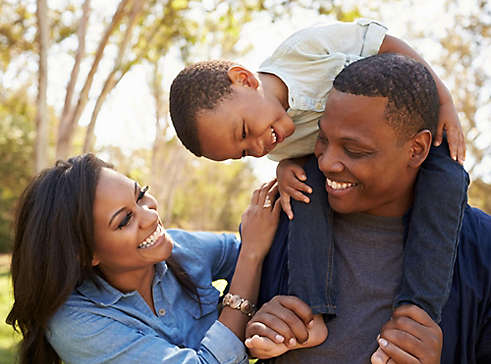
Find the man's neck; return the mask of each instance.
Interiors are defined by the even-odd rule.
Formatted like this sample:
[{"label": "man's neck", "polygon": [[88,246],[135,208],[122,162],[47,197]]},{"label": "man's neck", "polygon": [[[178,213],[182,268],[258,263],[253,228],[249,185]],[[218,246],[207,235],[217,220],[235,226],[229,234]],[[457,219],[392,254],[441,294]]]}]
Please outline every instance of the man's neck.
[{"label": "man's neck", "polygon": [[272,74],[264,73],[259,73],[258,76],[264,91],[264,95],[267,97],[271,97],[277,100],[284,108],[286,111],[289,107],[288,96],[288,88],[281,79],[276,76]]}]

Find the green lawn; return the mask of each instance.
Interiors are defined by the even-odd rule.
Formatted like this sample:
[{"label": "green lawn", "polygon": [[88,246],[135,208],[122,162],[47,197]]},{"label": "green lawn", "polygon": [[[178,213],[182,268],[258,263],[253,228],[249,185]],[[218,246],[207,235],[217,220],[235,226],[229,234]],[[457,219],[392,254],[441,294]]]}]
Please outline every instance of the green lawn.
[{"label": "green lawn", "polygon": [[5,321],[7,315],[10,310],[12,302],[13,301],[9,270],[9,257],[5,255],[1,255],[0,258],[0,364],[11,364],[15,363],[16,345],[20,338],[20,336],[14,332],[11,326],[6,324]]}]

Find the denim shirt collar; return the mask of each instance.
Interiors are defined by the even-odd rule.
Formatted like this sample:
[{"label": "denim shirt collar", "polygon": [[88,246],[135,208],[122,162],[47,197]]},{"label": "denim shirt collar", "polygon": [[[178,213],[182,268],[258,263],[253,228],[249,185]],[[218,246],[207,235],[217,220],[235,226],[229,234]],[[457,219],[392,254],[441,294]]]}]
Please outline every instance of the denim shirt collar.
[{"label": "denim shirt collar", "polygon": [[[110,285],[106,280],[99,276],[96,276],[96,280],[100,286],[100,289],[92,280],[85,280],[77,289],[78,292],[96,304],[103,307],[113,305],[118,302],[122,298],[129,297],[138,293],[135,291],[124,293]],[[155,265],[155,272],[152,287],[159,283],[163,278],[168,269],[165,262],[162,262]]]}]

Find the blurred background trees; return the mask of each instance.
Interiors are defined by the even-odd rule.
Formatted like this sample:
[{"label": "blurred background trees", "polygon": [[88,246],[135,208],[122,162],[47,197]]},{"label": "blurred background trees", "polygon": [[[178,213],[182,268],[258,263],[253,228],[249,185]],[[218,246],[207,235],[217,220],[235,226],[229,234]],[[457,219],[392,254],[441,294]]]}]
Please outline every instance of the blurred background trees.
[{"label": "blurred background trees", "polygon": [[[491,11],[489,3],[483,0],[439,0],[431,3],[432,11],[440,21],[421,21],[407,10],[431,6],[421,0],[366,0],[362,1],[314,0],[283,1],[279,0],[108,0],[104,2],[85,0],[0,0],[0,250],[8,252],[15,202],[31,176],[42,168],[53,164],[56,159],[89,151],[94,152],[143,184],[149,183],[160,204],[160,209],[166,225],[191,229],[235,230],[248,203],[250,192],[262,178],[256,161],[249,160],[226,163],[216,163],[196,158],[181,146],[169,124],[167,90],[176,70],[187,63],[206,58],[228,58],[248,61],[264,42],[268,47],[254,59],[255,66],[284,38],[300,26],[322,21],[349,21],[361,16],[376,18],[389,25],[391,33],[409,42],[430,62],[451,90],[467,136],[468,156],[466,164],[473,181],[470,191],[470,202],[491,213],[491,138],[490,113],[491,85],[489,63],[491,55]],[[133,105],[141,111],[131,120],[109,120],[124,107]],[[146,141],[137,146],[127,142],[106,142],[110,135],[124,135],[131,141],[144,134]],[[283,33],[272,40],[275,30],[280,28]],[[267,24],[266,31],[257,24]]]}]

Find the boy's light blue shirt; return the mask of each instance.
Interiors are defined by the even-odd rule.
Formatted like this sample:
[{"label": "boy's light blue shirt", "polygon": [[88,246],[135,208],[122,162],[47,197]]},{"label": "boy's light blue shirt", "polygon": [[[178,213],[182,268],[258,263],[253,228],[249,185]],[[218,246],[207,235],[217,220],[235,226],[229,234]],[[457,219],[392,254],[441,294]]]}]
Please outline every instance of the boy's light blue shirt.
[{"label": "boy's light blue shirt", "polygon": [[91,282],[87,281],[78,287],[50,321],[47,336],[48,340],[66,364],[125,363],[181,363],[239,363],[244,364],[248,362],[243,344],[227,327],[217,320],[218,314],[217,308],[219,293],[212,285],[212,281],[219,279],[231,280],[241,244],[233,234],[193,233],[178,230],[167,230],[175,243],[172,254],[197,286],[201,301],[201,307],[186,294],[164,262],[157,264],[153,284],[153,296],[157,317],[137,292],[123,293],[111,286],[100,277],[101,291]]},{"label": "boy's light blue shirt", "polygon": [[387,28],[376,21],[365,19],[359,19],[355,22],[344,22],[316,25],[298,31],[281,43],[271,56],[262,63],[258,70],[260,72],[273,74],[280,78],[288,88],[289,115],[295,123],[295,132],[276,147],[268,156],[272,160],[278,161],[288,158],[300,157],[313,153],[318,133],[318,122],[324,110],[327,99],[335,78],[344,67],[357,60],[377,54],[385,36]]}]

